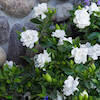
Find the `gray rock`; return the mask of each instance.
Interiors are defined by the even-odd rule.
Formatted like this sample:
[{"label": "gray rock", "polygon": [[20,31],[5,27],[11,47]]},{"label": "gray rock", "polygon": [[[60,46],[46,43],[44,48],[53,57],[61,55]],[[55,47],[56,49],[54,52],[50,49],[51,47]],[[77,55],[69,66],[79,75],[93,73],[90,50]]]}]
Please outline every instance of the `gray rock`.
[{"label": "gray rock", "polygon": [[32,22],[26,22],[28,23],[24,23],[24,26],[26,30],[29,29],[34,30],[38,30],[37,26],[35,26],[37,25],[32,23]]},{"label": "gray rock", "polygon": [[[84,0],[71,0],[71,4],[72,3],[77,6],[80,4],[84,5]],[[91,1],[92,0],[90,0],[90,1]]]},{"label": "gray rock", "polygon": [[54,20],[58,22],[63,21],[64,21],[70,17],[70,12],[68,11],[73,10],[73,8],[74,0],[73,1],[71,0],[50,0],[48,3],[48,7],[51,8],[55,8],[56,9],[56,13],[53,19]]},{"label": "gray rock", "polygon": [[55,20],[58,22],[63,21],[69,18],[70,16],[70,15],[69,11],[72,10],[73,10],[73,5],[70,3],[67,2],[62,4],[57,4],[56,7],[56,11]]},{"label": "gray rock", "polygon": [[10,34],[9,33],[9,25],[7,20],[4,16],[0,16],[0,44],[5,43],[7,42]]},{"label": "gray rock", "polygon": [[4,52],[3,48],[0,47],[0,66],[1,66],[5,63],[7,55],[6,57],[6,55],[5,50]]},{"label": "gray rock", "polygon": [[35,0],[0,0],[0,5],[3,11],[4,11],[8,14],[15,17],[24,17],[28,15],[31,11],[34,6],[35,2]]},{"label": "gray rock", "polygon": [[39,0],[40,3],[47,2],[50,0]]},{"label": "gray rock", "polygon": [[15,24],[12,28],[10,37],[9,41],[8,52],[8,60],[10,61],[11,60],[15,62],[17,64],[23,63],[22,62],[21,56],[24,56],[25,54],[25,49],[22,45],[22,44],[18,38],[18,34],[15,32],[18,31],[22,32],[23,30],[22,31],[23,26],[19,24]]},{"label": "gray rock", "polygon": [[0,47],[2,47],[6,53],[7,55],[8,53],[8,42],[7,42],[3,44],[0,44]]}]

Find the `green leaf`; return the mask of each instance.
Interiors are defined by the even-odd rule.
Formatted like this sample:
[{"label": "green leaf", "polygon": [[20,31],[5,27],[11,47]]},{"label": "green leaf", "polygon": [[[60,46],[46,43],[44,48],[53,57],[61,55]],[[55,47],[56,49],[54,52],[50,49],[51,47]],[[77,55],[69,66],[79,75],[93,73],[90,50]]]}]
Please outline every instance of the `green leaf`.
[{"label": "green leaf", "polygon": [[21,33],[22,32],[16,31],[16,32],[19,36]]},{"label": "green leaf", "polygon": [[46,89],[43,85],[42,88],[42,94],[46,95]]},{"label": "green leaf", "polygon": [[32,50],[34,53],[38,53],[38,49],[32,48]]},{"label": "green leaf", "polygon": [[38,24],[42,24],[42,21],[36,18],[32,18],[34,19],[31,19],[31,22]]},{"label": "green leaf", "polygon": [[26,56],[21,56],[21,58],[25,60],[27,63],[31,64],[32,62],[32,60]]},{"label": "green leaf", "polygon": [[79,47],[80,42],[80,38],[78,37],[74,39],[73,42],[74,47]]},{"label": "green leaf", "polygon": [[19,83],[21,82],[21,79],[17,78],[16,79],[15,77],[14,82]]},{"label": "green leaf", "polygon": [[100,40],[100,32],[95,32],[91,33],[88,37],[89,40],[93,40],[96,39]]},{"label": "green leaf", "polygon": [[3,75],[1,69],[0,72],[0,80],[2,79],[6,79],[5,78]]},{"label": "green leaf", "polygon": [[7,83],[10,84],[12,82],[9,80],[7,80]]},{"label": "green leaf", "polygon": [[57,23],[56,25],[56,29],[60,30],[60,27]]},{"label": "green leaf", "polygon": [[18,38],[20,41],[21,35],[20,37],[21,32],[17,31],[15,32],[18,34]]},{"label": "green leaf", "polygon": [[24,31],[26,31],[26,28],[24,27],[21,29]]},{"label": "green leaf", "polygon": [[6,96],[4,97],[8,100],[12,100],[14,98],[11,96]]}]

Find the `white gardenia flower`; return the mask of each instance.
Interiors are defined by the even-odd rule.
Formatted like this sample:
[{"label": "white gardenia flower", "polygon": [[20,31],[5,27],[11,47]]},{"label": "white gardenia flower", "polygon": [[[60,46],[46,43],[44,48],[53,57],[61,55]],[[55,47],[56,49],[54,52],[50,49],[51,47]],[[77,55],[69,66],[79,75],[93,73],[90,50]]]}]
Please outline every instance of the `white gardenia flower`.
[{"label": "white gardenia flower", "polygon": [[73,48],[71,52],[72,56],[73,58],[74,56],[74,59],[75,63],[80,64],[82,63],[85,64],[87,60],[88,50],[88,48],[80,48],[76,47],[78,48]]},{"label": "white gardenia flower", "polygon": [[92,58],[94,60],[98,60],[98,58],[100,55],[100,45],[98,44],[93,45],[95,46],[90,46],[92,45],[88,42],[85,44],[80,44],[80,48],[84,48],[88,49],[88,56]]},{"label": "white gardenia flower", "polygon": [[100,11],[99,8],[96,3],[92,2],[89,8],[89,13],[91,14],[95,11],[96,12]]},{"label": "white gardenia flower", "polygon": [[6,61],[4,65],[6,65],[6,64],[10,67],[8,68],[12,68],[14,63],[12,62],[14,61]]},{"label": "white gardenia flower", "polygon": [[63,90],[64,95],[67,96],[73,95],[75,91],[78,91],[78,88],[77,87],[79,83],[78,79],[80,78],[76,78],[74,81],[74,78],[72,76],[68,76],[67,80],[64,81]]},{"label": "white gardenia flower", "polygon": [[91,46],[92,45],[88,42],[85,44],[80,44],[80,48],[90,48]]},{"label": "white gardenia flower", "polygon": [[86,90],[85,90],[81,93],[81,97],[82,95],[84,97],[85,95],[88,99],[88,94]]},{"label": "white gardenia flower", "polygon": [[90,25],[90,16],[88,12],[87,13],[87,9],[84,8],[80,10],[79,9],[75,11],[75,19],[74,17],[73,21],[76,25],[78,28],[82,29]]},{"label": "white gardenia flower", "polygon": [[35,30],[26,30],[26,31],[21,33],[21,38],[20,41],[24,44],[22,45],[30,48],[33,48],[34,47],[34,43],[35,43],[39,40],[38,36],[38,32]]},{"label": "white gardenia flower", "polygon": [[41,53],[37,55],[34,57],[35,67],[39,67],[40,68],[44,67],[45,63],[48,62],[48,63],[52,61],[51,60],[50,54],[47,54],[49,53],[45,50],[44,49],[44,53]]},{"label": "white gardenia flower", "polygon": [[100,55],[100,45],[99,44],[95,44],[95,45],[90,47],[89,50],[88,55],[94,60],[98,60],[98,58]]},{"label": "white gardenia flower", "polygon": [[67,41],[71,43],[72,45],[72,37],[67,37],[69,38],[63,37],[65,38],[61,38],[58,43],[58,45],[63,45],[65,40],[66,41]]},{"label": "white gardenia flower", "polygon": [[66,35],[65,36],[65,31],[63,30],[57,30],[54,32],[52,32],[52,37],[57,37],[55,38],[63,39]]},{"label": "white gardenia flower", "polygon": [[84,9],[87,9],[85,10],[89,11],[89,6],[85,6]]},{"label": "white gardenia flower", "polygon": [[48,11],[47,3],[41,3],[43,4],[38,4],[38,6],[36,7],[34,7],[34,17],[39,17],[40,15],[42,19],[46,18],[46,16],[45,12],[49,12]]}]

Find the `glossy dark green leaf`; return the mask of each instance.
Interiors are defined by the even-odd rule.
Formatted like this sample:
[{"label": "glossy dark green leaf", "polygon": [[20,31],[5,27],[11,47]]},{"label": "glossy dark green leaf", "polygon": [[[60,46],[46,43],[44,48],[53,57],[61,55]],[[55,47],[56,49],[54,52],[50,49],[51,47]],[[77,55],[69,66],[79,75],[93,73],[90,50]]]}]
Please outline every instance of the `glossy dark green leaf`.
[{"label": "glossy dark green leaf", "polygon": [[34,18],[30,20],[32,22],[36,24],[41,24],[43,22],[37,18]]}]

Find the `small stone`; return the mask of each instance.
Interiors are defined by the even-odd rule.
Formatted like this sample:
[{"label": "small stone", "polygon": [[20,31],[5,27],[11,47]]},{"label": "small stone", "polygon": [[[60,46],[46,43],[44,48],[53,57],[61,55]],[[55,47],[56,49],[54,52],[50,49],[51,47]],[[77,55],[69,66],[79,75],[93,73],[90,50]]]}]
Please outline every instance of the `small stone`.
[{"label": "small stone", "polygon": [[5,63],[6,59],[6,54],[4,50],[2,50],[4,49],[0,47],[0,66],[1,66]]},{"label": "small stone", "polygon": [[9,44],[8,49],[8,60],[10,61],[11,60],[15,62],[17,64],[18,64],[22,63],[23,59],[22,61],[21,56],[24,56],[25,54],[25,49],[22,45],[22,44],[18,38],[18,33],[17,35],[16,31],[22,32],[23,30],[22,31],[23,26],[19,24],[15,24],[12,28],[10,34]]},{"label": "small stone", "polygon": [[10,34],[9,33],[9,25],[8,21],[4,16],[0,16],[0,44],[5,43],[7,42]]},{"label": "small stone", "polygon": [[4,11],[8,14],[15,17],[24,17],[28,15],[32,10],[32,9],[34,6],[36,0],[0,0],[0,5],[3,11]]}]

